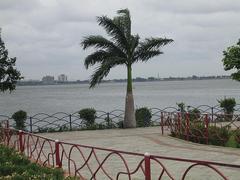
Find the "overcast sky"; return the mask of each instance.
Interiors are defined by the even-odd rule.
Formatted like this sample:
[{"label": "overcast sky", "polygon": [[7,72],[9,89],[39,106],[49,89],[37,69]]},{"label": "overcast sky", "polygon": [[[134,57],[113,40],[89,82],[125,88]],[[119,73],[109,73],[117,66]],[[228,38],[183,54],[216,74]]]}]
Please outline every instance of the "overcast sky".
[{"label": "overcast sky", "polygon": [[[0,0],[0,26],[2,29],[2,37],[11,56],[17,57],[17,66],[21,71],[25,79],[40,79],[45,75],[52,75],[56,76],[62,73],[66,74],[69,79],[75,80],[79,79],[81,80],[88,79],[93,71],[93,69],[86,70],[83,65],[84,58],[92,50],[83,51],[79,44],[83,37],[87,35],[101,34],[105,35],[103,29],[97,25],[96,16],[105,15],[111,17],[115,16],[118,9],[127,8],[130,10],[132,19],[132,28],[133,34],[139,34],[141,38],[150,37],[165,37],[174,39],[174,43],[164,47],[163,49],[164,54],[152,59],[147,63],[140,63],[133,66],[133,77],[146,77],[159,75],[160,77],[177,76],[206,75],[215,75],[230,74],[223,70],[222,61],[222,51],[227,47],[236,43],[240,37],[240,0],[125,0]],[[121,67],[112,69],[107,79],[120,78],[126,78],[126,71],[125,67]]]}]

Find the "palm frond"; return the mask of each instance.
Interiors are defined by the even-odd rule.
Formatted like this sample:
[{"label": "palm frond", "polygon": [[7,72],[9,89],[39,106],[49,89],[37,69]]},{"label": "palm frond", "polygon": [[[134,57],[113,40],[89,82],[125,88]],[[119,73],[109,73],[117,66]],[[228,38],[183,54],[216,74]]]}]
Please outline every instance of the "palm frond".
[{"label": "palm frond", "polygon": [[101,65],[101,66],[98,67],[92,75],[90,81],[90,88],[93,88],[94,87],[101,82],[102,79],[106,76],[107,76],[110,70],[110,67],[106,67]]},{"label": "palm frond", "polygon": [[82,44],[84,50],[90,47],[100,48],[103,49],[111,47],[112,48],[117,48],[112,42],[102,36],[98,35],[96,36],[88,36],[83,39],[81,43],[81,46]]},{"label": "palm frond", "polygon": [[127,8],[125,9],[121,9],[116,12],[121,15],[123,14],[125,16],[130,17],[130,13],[128,9]]},{"label": "palm frond", "polygon": [[143,50],[148,50],[157,49],[170,43],[174,41],[172,39],[162,38],[148,38],[146,39],[145,40],[145,41],[140,43],[139,49],[140,51]]},{"label": "palm frond", "polygon": [[136,36],[131,36],[131,40],[130,44],[131,44],[130,48],[130,52],[132,55],[135,51],[135,50],[139,44],[139,39],[140,39],[139,35],[134,35]]},{"label": "palm frond", "polygon": [[103,78],[107,76],[111,69],[112,68],[118,65],[124,64],[124,62],[125,62],[123,58],[115,57],[110,57],[106,59],[100,64],[102,65],[98,66],[92,75],[90,81],[90,88],[96,87],[94,86],[98,84],[102,81]]},{"label": "palm frond", "polygon": [[85,37],[81,43],[81,44],[83,47],[83,49],[86,49],[90,47],[95,47],[96,49],[105,50],[109,52],[114,52],[118,54],[120,56],[124,57],[126,56],[124,52],[117,46],[114,43],[107,39],[102,36],[98,35],[99,36],[91,36]]},{"label": "palm frond", "polygon": [[101,63],[102,62],[107,58],[112,55],[107,52],[103,50],[98,50],[100,51],[96,51],[89,55],[85,58],[84,64],[87,70],[89,67],[90,66],[91,66],[97,63]]},{"label": "palm frond", "polygon": [[138,57],[136,57],[134,62],[136,62],[140,60],[144,62],[145,62],[150,59],[158,55],[163,54],[164,53],[159,50],[149,50],[147,51],[143,51],[136,56]]},{"label": "palm frond", "polygon": [[117,13],[121,16],[116,17],[118,18],[120,23],[118,24],[120,24],[127,39],[130,39],[131,35],[131,18],[130,13],[128,9],[120,9],[122,10],[118,10]]},{"label": "palm frond", "polygon": [[100,26],[104,27],[104,28],[108,34],[110,36],[114,39],[117,44],[117,46],[121,48],[121,50],[126,52],[126,50],[128,47],[128,42],[125,36],[124,31],[120,28],[122,27],[111,19],[106,16],[100,16],[102,17],[97,17],[97,20]]},{"label": "palm frond", "polygon": [[137,47],[135,52],[134,53],[133,58],[133,62],[136,62],[140,60],[142,61],[146,61],[153,57],[164,53],[160,51],[160,47],[164,46],[174,41],[172,39],[160,38],[148,38],[147,40],[146,38],[144,42],[140,42],[138,47]]}]

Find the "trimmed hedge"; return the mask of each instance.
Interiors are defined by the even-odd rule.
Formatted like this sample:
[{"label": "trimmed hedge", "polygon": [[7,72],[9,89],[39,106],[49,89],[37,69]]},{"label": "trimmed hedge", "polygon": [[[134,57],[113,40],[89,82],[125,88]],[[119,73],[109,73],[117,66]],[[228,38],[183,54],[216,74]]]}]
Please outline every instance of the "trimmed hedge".
[{"label": "trimmed hedge", "polygon": [[27,113],[25,111],[21,110],[20,110],[16,112],[12,115],[12,117],[14,120],[16,124],[16,129],[24,130],[25,126],[25,122],[27,118]]},{"label": "trimmed hedge", "polygon": [[152,117],[151,110],[146,107],[142,107],[142,108],[137,109],[135,113],[136,121],[138,127],[147,127],[151,125],[151,119]]},{"label": "trimmed hedge", "polygon": [[80,118],[83,119],[84,123],[87,127],[90,127],[94,125],[96,116],[96,110],[93,108],[84,108],[86,109],[81,109],[79,112]]}]

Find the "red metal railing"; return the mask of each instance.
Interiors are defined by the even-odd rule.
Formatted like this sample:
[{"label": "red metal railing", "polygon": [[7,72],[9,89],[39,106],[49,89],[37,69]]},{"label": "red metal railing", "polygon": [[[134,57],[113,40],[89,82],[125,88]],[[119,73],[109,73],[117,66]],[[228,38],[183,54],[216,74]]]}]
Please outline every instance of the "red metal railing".
[{"label": "red metal railing", "polygon": [[[29,158],[45,166],[49,166],[63,168],[68,174],[79,177],[82,179],[128,179],[130,180],[135,178],[148,180],[155,179],[185,179],[189,176],[193,179],[195,179],[203,174],[204,175],[211,179],[211,176],[215,176],[221,179],[235,179],[239,178],[240,165],[222,163],[187,159],[151,155],[147,153],[143,154],[96,147],[64,142],[47,138],[42,136],[22,131],[18,131],[14,129],[10,129],[5,127],[0,127],[1,143],[14,148],[24,154]],[[205,167],[203,168],[197,168],[197,171],[193,170],[199,166]],[[213,171],[210,174],[209,170]]]},{"label": "red metal railing", "polygon": [[[226,143],[227,139],[219,134],[219,127],[229,132],[229,130],[236,131],[240,131],[240,124],[239,115],[233,115],[232,120],[230,121],[221,121],[217,123],[212,121],[210,115],[206,113],[205,114],[197,113],[196,114],[187,112],[182,113],[180,112],[170,112],[163,113],[162,111],[161,116],[161,120],[160,124],[161,128],[161,133],[164,134],[168,134],[172,133],[172,134],[185,139],[185,140],[190,141],[196,142],[198,143],[209,144],[209,140],[214,140],[220,142],[217,144],[221,144],[223,145]],[[219,114],[215,116],[222,117]],[[224,116],[228,116],[226,115],[221,115]]]}]

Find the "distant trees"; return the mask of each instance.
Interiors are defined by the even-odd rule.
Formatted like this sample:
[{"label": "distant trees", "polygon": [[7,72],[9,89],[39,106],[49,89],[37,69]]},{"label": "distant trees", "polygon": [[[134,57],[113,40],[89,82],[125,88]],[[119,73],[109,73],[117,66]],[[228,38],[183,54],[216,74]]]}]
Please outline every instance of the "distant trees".
[{"label": "distant trees", "polygon": [[236,45],[235,45],[228,47],[227,50],[223,51],[224,58],[222,59],[225,71],[226,70],[235,70],[237,71],[231,74],[232,79],[239,81],[240,81],[240,38],[238,42]]},{"label": "distant trees", "polygon": [[20,72],[15,68],[16,57],[12,58],[9,58],[8,55],[8,51],[5,47],[5,45],[1,37],[1,28],[0,30],[0,91],[4,92],[5,91],[10,90],[8,91],[12,91],[15,89],[17,81],[21,79],[22,79]]},{"label": "distant trees", "polygon": [[136,127],[136,122],[135,115],[133,94],[132,87],[132,64],[139,62],[146,62],[153,57],[157,56],[164,53],[159,48],[172,42],[172,39],[162,38],[148,38],[141,42],[139,35],[133,35],[131,31],[131,20],[130,13],[128,9],[122,9],[117,12],[119,15],[111,19],[106,16],[97,17],[98,24],[103,27],[110,38],[108,39],[100,35],[92,35],[84,38],[84,39],[81,43],[84,49],[91,47],[93,47],[97,50],[85,58],[85,67],[87,68],[96,64],[98,65],[91,78],[90,83],[90,87],[93,87],[97,84],[101,82],[104,77],[106,77],[112,68],[120,65],[124,65],[127,69],[127,89],[125,105],[124,127],[129,128]]}]

